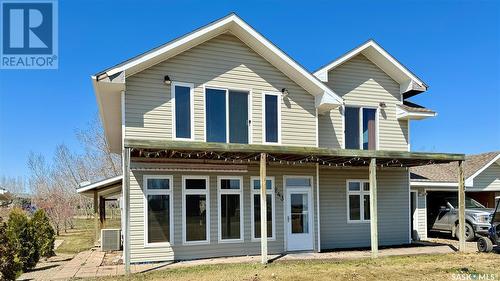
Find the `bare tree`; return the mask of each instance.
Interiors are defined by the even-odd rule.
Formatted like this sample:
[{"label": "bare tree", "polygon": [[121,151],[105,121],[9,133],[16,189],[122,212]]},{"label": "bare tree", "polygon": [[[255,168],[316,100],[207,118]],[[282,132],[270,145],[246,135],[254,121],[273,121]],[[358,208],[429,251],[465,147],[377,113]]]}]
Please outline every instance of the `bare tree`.
[{"label": "bare tree", "polygon": [[1,176],[0,179],[0,187],[1,187],[8,191],[12,193],[22,193],[26,192],[25,185],[26,187],[25,180],[23,177],[13,177]]}]

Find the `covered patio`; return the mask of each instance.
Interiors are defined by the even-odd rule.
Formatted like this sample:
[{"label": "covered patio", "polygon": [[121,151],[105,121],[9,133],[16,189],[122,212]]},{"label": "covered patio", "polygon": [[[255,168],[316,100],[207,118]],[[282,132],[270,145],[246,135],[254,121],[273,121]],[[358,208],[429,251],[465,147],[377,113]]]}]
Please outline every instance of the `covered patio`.
[{"label": "covered patio", "polygon": [[[460,251],[465,250],[464,227],[465,218],[464,207],[464,196],[463,154],[429,153],[424,153],[401,151],[390,151],[334,149],[311,147],[286,146],[247,144],[193,142],[166,141],[158,140],[126,139],[124,145],[124,152],[123,156],[124,172],[123,183],[125,187],[130,186],[130,180],[131,162],[160,163],[181,163],[185,166],[198,167],[203,164],[259,165],[261,182],[265,182],[266,176],[266,168],[270,165],[292,165],[316,167],[317,175],[319,175],[319,168],[367,167],[369,172],[370,194],[370,218],[371,256],[376,258],[379,254],[377,211],[377,169],[409,167],[458,161],[459,172],[459,180],[460,228]],[[130,195],[128,188],[124,188],[123,198],[124,202],[124,251],[125,271],[130,272],[130,242],[128,238],[130,233],[129,218]],[[266,238],[260,240],[261,252],[260,259],[263,264],[269,262]],[[261,237],[267,237],[267,225],[265,208],[261,208]],[[266,194],[265,185],[261,185],[260,196],[260,206],[266,206]]]}]

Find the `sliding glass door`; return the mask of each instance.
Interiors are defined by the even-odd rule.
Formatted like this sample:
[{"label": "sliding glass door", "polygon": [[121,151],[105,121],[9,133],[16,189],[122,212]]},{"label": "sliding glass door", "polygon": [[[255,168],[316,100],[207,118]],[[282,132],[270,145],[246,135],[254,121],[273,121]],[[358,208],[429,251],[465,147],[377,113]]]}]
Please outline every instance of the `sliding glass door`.
[{"label": "sliding glass door", "polygon": [[237,91],[222,89],[207,88],[205,93],[206,101],[206,142],[212,142],[249,143],[249,112],[248,105],[249,93],[244,91]]}]

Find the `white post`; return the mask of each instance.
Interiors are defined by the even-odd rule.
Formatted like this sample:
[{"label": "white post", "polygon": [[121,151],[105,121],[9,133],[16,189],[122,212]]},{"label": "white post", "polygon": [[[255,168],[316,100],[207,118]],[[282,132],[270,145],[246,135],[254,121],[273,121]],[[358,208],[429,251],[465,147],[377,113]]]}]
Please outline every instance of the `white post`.
[{"label": "white post", "polygon": [[267,253],[267,199],[266,195],[267,189],[266,191],[267,186],[266,173],[266,153],[261,153],[260,160],[260,208],[261,230],[261,264],[267,264],[268,260]]},{"label": "white post", "polygon": [[372,258],[378,257],[378,225],[377,202],[377,191],[376,168],[376,159],[372,158],[370,162],[369,171],[370,196],[370,220],[371,242],[371,254]]},{"label": "white post", "polygon": [[129,191],[130,185],[130,148],[124,148],[123,167],[123,177],[122,188],[124,204],[124,212],[125,216],[124,223],[124,244],[123,246],[124,254],[125,272],[127,275],[130,274],[130,189]]}]

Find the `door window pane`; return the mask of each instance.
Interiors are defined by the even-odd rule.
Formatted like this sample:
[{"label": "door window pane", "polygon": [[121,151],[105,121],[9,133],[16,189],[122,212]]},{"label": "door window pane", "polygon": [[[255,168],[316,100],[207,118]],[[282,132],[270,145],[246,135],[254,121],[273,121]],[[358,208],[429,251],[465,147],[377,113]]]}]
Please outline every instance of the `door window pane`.
[{"label": "door window pane", "polygon": [[349,107],[345,107],[345,149],[360,149],[359,140],[359,108]]},{"label": "door window pane", "polygon": [[233,91],[229,91],[229,143],[248,143],[248,92]]},{"label": "door window pane", "polygon": [[365,191],[369,191],[370,190],[369,186],[370,188],[369,182],[364,182],[363,185],[363,190]]},{"label": "door window pane", "polygon": [[305,194],[291,194],[291,227],[292,233],[309,233],[308,225],[309,227],[308,220],[308,196]]},{"label": "door window pane", "polygon": [[147,181],[147,188],[148,190],[163,189],[169,189],[169,179],[165,178],[158,179],[156,178],[148,178]]},{"label": "door window pane", "polygon": [[375,123],[376,109],[368,108],[363,108],[363,149],[366,150],[373,150],[376,148],[375,141],[376,143]]},{"label": "door window pane", "polygon": [[206,138],[207,142],[226,142],[226,90],[210,89],[206,89],[205,97],[206,99]]},{"label": "door window pane", "polygon": [[349,195],[349,216],[350,220],[360,220],[360,196],[358,195]]},{"label": "door window pane", "polygon": [[348,183],[349,189],[349,191],[360,191],[360,182],[350,182]]},{"label": "door window pane", "polygon": [[186,231],[186,241],[202,241],[207,239],[206,227],[207,219],[206,207],[207,207],[206,195],[191,194],[187,194],[185,199],[186,203],[185,209],[186,219],[185,225]]},{"label": "door window pane", "polygon": [[368,195],[364,195],[364,220],[369,220],[370,218],[370,196]]},{"label": "door window pane", "polygon": [[266,142],[278,142],[278,95],[265,95],[265,122]]},{"label": "door window pane", "polygon": [[[253,195],[254,199],[254,237],[256,238],[260,238],[261,236],[261,227],[260,200],[260,195],[256,194]],[[267,213],[267,236],[268,238],[272,237],[273,230],[272,227],[273,223],[272,220],[272,197],[271,193],[266,195]]]},{"label": "door window pane", "polygon": [[221,239],[241,239],[240,232],[240,194],[221,194],[221,231]]},{"label": "door window pane", "polygon": [[188,189],[206,189],[206,180],[204,179],[186,179],[185,182],[185,188]]},{"label": "door window pane", "polygon": [[148,243],[169,242],[170,232],[170,218],[169,199],[169,195],[147,195],[148,211],[148,230]]},{"label": "door window pane", "polygon": [[191,103],[190,98],[190,94],[191,88],[183,86],[175,86],[175,128],[177,138],[191,138],[191,109],[190,105]]},{"label": "door window pane", "polygon": [[225,190],[230,189],[240,189],[240,180],[238,179],[221,179],[221,189]]}]

